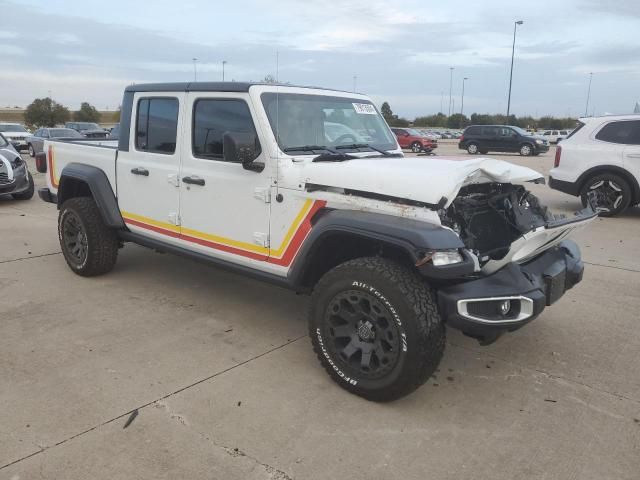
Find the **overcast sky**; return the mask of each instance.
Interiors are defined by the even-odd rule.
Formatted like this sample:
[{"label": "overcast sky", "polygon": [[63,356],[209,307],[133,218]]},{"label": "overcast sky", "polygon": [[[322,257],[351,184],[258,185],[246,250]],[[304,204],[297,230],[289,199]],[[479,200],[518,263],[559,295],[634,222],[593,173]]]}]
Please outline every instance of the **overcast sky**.
[{"label": "overcast sky", "polygon": [[124,86],[132,83],[193,80],[193,57],[197,57],[198,80],[221,80],[222,60],[226,60],[226,80],[258,80],[276,73],[276,52],[279,52],[279,79],[291,83],[353,90],[353,77],[357,75],[357,90],[372,96],[378,105],[386,99],[397,114],[410,117],[449,109],[449,67],[453,67],[453,92],[456,112],[460,111],[462,77],[466,77],[464,112],[498,113],[506,110],[513,22],[522,18],[524,25],[518,27],[511,111],[518,115],[584,115],[589,73],[594,72],[589,113],[630,113],[640,97],[640,14],[637,0],[483,1],[295,0],[181,0],[144,2],[133,0],[32,0],[0,1],[0,107],[26,104],[51,92],[54,99],[74,109],[86,100],[101,109],[118,107]]}]

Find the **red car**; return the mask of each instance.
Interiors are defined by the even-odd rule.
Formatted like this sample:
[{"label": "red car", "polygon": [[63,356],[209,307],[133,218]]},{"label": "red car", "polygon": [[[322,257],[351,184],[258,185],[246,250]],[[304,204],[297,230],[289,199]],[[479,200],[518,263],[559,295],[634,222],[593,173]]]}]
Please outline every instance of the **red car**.
[{"label": "red car", "polygon": [[422,135],[421,133],[414,129],[406,128],[393,128],[391,129],[396,136],[399,144],[402,149],[411,149],[412,152],[417,153],[421,152],[430,153],[433,149],[437,148],[437,143],[436,141]]}]

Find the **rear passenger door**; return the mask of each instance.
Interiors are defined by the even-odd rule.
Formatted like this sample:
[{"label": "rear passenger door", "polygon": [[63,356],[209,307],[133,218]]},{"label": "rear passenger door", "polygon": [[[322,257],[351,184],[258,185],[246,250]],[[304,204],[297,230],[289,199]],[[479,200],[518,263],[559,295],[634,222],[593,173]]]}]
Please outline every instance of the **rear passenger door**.
[{"label": "rear passenger door", "polygon": [[179,186],[180,150],[183,126],[184,92],[159,93],[137,92],[134,97],[131,118],[128,150],[118,151],[117,169],[117,193],[119,208],[128,228],[133,232],[169,243],[179,243]]},{"label": "rear passenger door", "polygon": [[482,128],[481,145],[481,149],[486,150],[500,151],[502,148],[498,138],[498,128],[496,127],[486,126]]}]

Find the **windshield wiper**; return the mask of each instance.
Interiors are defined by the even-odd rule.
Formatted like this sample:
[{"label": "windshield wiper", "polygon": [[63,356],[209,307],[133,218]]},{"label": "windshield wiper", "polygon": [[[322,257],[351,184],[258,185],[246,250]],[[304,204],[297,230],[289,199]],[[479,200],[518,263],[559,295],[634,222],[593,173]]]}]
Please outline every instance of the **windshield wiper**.
[{"label": "windshield wiper", "polygon": [[312,145],[306,145],[302,146],[297,146],[284,148],[282,152],[289,153],[287,152],[299,151],[308,152],[312,151],[321,150],[328,151],[335,154],[339,154],[340,153],[326,146]]},{"label": "windshield wiper", "polygon": [[355,143],[353,144],[341,145],[334,147],[337,149],[352,149],[369,148],[385,156],[395,156],[395,155],[385,150],[383,150],[366,143]]}]

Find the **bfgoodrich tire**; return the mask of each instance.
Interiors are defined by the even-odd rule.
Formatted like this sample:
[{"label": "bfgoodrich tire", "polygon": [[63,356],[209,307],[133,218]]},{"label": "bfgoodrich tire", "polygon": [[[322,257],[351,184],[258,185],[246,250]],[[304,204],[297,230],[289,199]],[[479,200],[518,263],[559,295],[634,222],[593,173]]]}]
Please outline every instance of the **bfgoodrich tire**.
[{"label": "bfgoodrich tire", "polygon": [[336,383],[348,391],[372,401],[391,401],[407,395],[423,384],[434,372],[442,358],[445,342],[445,329],[438,312],[435,294],[415,273],[393,261],[376,257],[354,259],[339,265],[324,275],[315,288],[311,300],[309,331],[314,350],[323,366]]},{"label": "bfgoodrich tire", "polygon": [[93,199],[88,197],[79,197],[66,200],[60,210],[58,222],[58,229],[60,245],[67,264],[77,274],[83,276],[96,276],[109,272],[114,266],[118,255],[119,240],[115,231],[105,225]]}]

